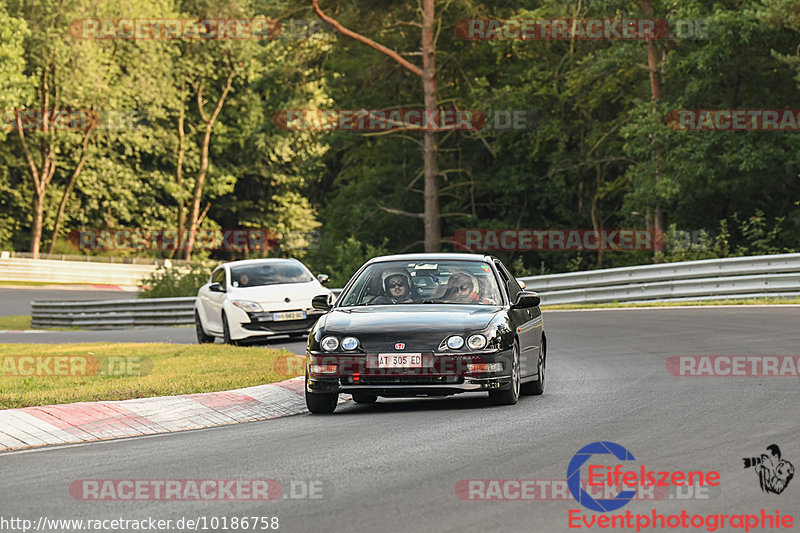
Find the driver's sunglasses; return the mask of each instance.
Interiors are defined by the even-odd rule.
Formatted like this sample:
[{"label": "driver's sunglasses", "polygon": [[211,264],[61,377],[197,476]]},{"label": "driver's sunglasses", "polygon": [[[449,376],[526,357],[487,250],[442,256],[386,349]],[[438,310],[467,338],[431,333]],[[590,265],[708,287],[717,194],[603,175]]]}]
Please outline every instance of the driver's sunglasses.
[{"label": "driver's sunglasses", "polygon": [[396,282],[389,282],[388,286],[392,289],[400,287],[399,288],[405,287],[405,283],[403,281],[400,281]]},{"label": "driver's sunglasses", "polygon": [[460,285],[458,288],[460,292],[466,291],[470,289],[469,285]]}]

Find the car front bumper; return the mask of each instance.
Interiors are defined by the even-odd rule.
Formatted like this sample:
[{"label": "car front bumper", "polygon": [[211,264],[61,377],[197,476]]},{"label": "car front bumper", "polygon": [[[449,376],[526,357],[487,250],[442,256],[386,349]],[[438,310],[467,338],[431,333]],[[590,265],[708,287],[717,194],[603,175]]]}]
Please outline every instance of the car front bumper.
[{"label": "car front bumper", "polygon": [[[423,367],[418,369],[380,369],[376,367],[377,355],[342,356],[338,355],[307,354],[307,368],[306,390],[312,393],[361,393],[382,396],[404,397],[449,395],[462,393],[503,389],[511,385],[511,373],[512,349],[490,353],[449,355],[423,354]],[[468,370],[467,364],[486,364],[502,363],[502,370],[494,372]],[[337,365],[337,371],[334,375],[313,372],[313,365],[333,365]]]},{"label": "car front bumper", "polygon": [[307,318],[294,320],[277,321],[273,319],[275,313],[287,312],[285,311],[247,313],[240,309],[235,307],[230,311],[230,333],[232,339],[239,340],[278,335],[308,333],[324,313],[313,309],[293,309],[288,311],[305,311]]}]

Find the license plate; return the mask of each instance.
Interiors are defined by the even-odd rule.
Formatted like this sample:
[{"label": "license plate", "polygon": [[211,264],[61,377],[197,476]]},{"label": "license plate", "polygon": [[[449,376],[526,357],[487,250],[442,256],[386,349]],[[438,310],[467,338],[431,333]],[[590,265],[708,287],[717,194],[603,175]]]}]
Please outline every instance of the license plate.
[{"label": "license plate", "polygon": [[290,312],[274,313],[273,317],[274,321],[302,320],[306,318],[306,313],[303,311],[293,311],[295,312]]},{"label": "license plate", "polygon": [[422,368],[422,354],[412,354],[378,354],[378,368]]}]

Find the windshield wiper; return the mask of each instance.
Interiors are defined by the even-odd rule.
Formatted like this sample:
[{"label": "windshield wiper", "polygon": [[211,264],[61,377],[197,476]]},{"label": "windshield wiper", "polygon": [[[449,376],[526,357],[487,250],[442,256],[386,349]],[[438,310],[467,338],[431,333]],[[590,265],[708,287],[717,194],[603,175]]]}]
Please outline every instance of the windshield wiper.
[{"label": "windshield wiper", "polygon": [[447,303],[441,300],[424,300],[420,303],[425,304],[438,304]]}]

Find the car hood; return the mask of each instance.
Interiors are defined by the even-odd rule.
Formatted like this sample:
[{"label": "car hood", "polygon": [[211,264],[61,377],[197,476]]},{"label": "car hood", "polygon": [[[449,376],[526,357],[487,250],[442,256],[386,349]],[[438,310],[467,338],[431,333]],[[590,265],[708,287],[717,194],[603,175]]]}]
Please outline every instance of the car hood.
[{"label": "car hood", "polygon": [[330,293],[330,290],[323,287],[316,281],[312,281],[305,283],[297,283],[248,287],[233,287],[229,288],[228,293],[229,298],[253,301],[263,304],[276,303],[285,303],[285,299],[289,298],[291,302],[302,302],[305,307],[310,307],[310,303],[312,298],[317,295]]},{"label": "car hood", "polygon": [[395,304],[333,309],[321,319],[320,324],[329,333],[368,334],[402,334],[469,331],[478,331],[487,327],[493,318],[502,308],[498,306],[444,304]]}]

